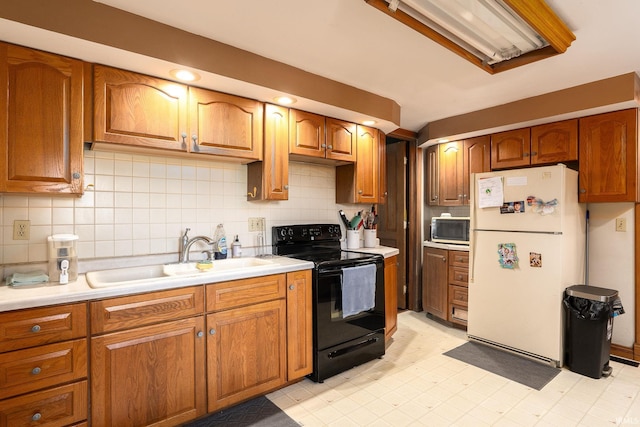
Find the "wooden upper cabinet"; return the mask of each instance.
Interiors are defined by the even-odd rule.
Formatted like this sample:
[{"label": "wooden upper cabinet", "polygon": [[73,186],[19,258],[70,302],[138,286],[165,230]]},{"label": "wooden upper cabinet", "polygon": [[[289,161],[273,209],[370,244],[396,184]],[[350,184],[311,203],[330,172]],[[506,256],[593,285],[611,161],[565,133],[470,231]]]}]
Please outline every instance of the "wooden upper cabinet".
[{"label": "wooden upper cabinet", "polygon": [[204,153],[253,160],[262,160],[263,130],[263,104],[259,101],[203,89],[190,87],[189,92],[190,136],[189,152]]},{"label": "wooden upper cabinet", "polygon": [[189,139],[187,117],[187,86],[172,82],[128,71],[97,65],[94,69],[94,141],[144,147],[186,151]]},{"label": "wooden upper cabinet", "polygon": [[247,201],[262,200],[288,200],[288,196],[289,134],[289,112],[286,108],[266,103],[264,115],[264,147],[263,160],[247,164]]},{"label": "wooden upper cabinet", "polygon": [[320,115],[299,110],[289,109],[289,153],[293,154],[324,158],[326,157],[325,126],[325,117]]},{"label": "wooden upper cabinet", "polygon": [[289,152],[294,155],[310,156],[318,158],[352,162],[356,161],[356,124],[303,111],[290,109],[290,132]]},{"label": "wooden upper cabinet", "polygon": [[531,163],[532,165],[574,161],[578,160],[578,119],[574,119],[564,121],[535,126],[531,127]]},{"label": "wooden upper cabinet", "polygon": [[84,65],[82,61],[4,43],[0,43],[0,95],[0,120],[2,127],[0,134],[0,149],[2,153],[0,164],[0,192],[21,193],[71,194],[80,195],[83,191],[83,111]]},{"label": "wooden upper cabinet", "polygon": [[530,165],[530,128],[523,128],[499,133],[491,135],[491,169],[497,169],[512,168]]},{"label": "wooden upper cabinet", "polygon": [[357,149],[356,147],[357,158],[355,163],[336,167],[336,203],[352,203],[371,204],[378,203],[379,199],[379,158],[380,150],[378,144],[380,144],[378,130],[373,128],[357,125]]},{"label": "wooden upper cabinet", "polygon": [[491,171],[491,167],[490,163],[491,157],[491,140],[489,135],[466,139],[463,144],[464,153],[463,158],[463,200],[465,205],[470,204],[470,201],[473,196],[470,192],[470,184],[471,174]]},{"label": "wooden upper cabinet", "polygon": [[426,158],[425,165],[426,169],[425,173],[426,179],[426,200],[429,205],[438,205],[439,197],[439,163],[438,165],[439,157],[439,145],[432,145],[426,148]]},{"label": "wooden upper cabinet", "polygon": [[462,141],[451,142],[439,144],[439,206],[456,206],[463,205],[463,193],[464,189],[463,182],[463,162],[464,150]]},{"label": "wooden upper cabinet", "polygon": [[378,134],[379,142],[379,199],[378,203],[385,204],[387,200],[388,195],[387,172],[386,149],[386,136],[383,131],[379,131],[379,136]]},{"label": "wooden upper cabinet", "polygon": [[636,202],[640,201],[638,193],[637,134],[637,108],[591,116],[579,119],[580,140],[579,145],[579,202]]},{"label": "wooden upper cabinet", "polygon": [[326,118],[326,132],[327,158],[335,160],[347,161],[351,162],[356,161],[357,155],[357,126],[353,123],[331,118]]}]

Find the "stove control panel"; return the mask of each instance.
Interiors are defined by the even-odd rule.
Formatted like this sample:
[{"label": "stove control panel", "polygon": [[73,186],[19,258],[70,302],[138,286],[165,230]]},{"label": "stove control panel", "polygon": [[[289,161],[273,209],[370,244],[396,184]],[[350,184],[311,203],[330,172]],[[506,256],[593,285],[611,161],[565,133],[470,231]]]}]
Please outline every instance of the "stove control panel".
[{"label": "stove control panel", "polygon": [[288,243],[298,243],[320,241],[340,241],[341,235],[341,230],[339,225],[335,224],[306,224],[304,225],[296,225],[272,227],[272,238],[273,244]]}]

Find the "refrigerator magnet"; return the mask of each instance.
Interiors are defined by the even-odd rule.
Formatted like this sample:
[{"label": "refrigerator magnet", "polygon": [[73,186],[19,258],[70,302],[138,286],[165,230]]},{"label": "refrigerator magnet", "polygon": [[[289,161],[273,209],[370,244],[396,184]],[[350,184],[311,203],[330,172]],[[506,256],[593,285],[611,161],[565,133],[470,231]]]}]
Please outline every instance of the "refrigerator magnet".
[{"label": "refrigerator magnet", "polygon": [[539,253],[530,252],[529,256],[530,266],[531,267],[541,267],[542,265],[541,266],[542,261],[541,254]]},{"label": "refrigerator magnet", "polygon": [[513,269],[518,266],[518,259],[516,251],[516,247],[514,243],[499,243],[498,246],[499,262],[502,268],[506,268]]}]

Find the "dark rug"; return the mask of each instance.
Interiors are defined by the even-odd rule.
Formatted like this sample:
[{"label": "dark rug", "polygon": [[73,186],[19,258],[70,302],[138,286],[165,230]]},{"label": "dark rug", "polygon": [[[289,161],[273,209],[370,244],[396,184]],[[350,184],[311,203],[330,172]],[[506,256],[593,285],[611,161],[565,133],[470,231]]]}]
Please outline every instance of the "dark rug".
[{"label": "dark rug", "polygon": [[292,419],[266,397],[261,396],[197,420],[183,425],[183,427],[207,427],[214,426],[237,427],[251,427],[255,426],[266,427],[300,427],[300,425]]},{"label": "dark rug", "polygon": [[481,344],[474,342],[468,342],[443,354],[445,355],[501,376],[534,389],[540,390],[561,372],[561,368],[556,368],[537,361],[486,345]]}]

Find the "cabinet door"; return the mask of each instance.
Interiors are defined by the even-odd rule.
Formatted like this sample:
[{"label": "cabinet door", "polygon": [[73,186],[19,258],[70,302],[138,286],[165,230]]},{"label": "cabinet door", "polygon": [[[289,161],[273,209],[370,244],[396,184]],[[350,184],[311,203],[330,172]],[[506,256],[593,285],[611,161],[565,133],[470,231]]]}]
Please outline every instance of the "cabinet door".
[{"label": "cabinet door", "polygon": [[325,134],[325,117],[317,114],[291,109],[289,119],[289,153],[294,154],[316,157],[325,158],[326,149]]},{"label": "cabinet door", "polygon": [[326,157],[330,159],[353,162],[357,160],[357,126],[353,123],[330,118],[326,118]]},{"label": "cabinet door", "polygon": [[507,168],[511,168],[523,166],[528,166],[530,163],[530,128],[523,128],[499,133],[491,135],[491,167],[493,170]]},{"label": "cabinet door", "polygon": [[313,320],[312,293],[312,277],[311,270],[304,270],[287,274],[287,369],[287,380],[290,381],[304,376],[311,373],[313,369],[313,360],[312,339],[313,329],[312,324]]},{"label": "cabinet door", "polygon": [[94,140],[99,141],[152,148],[185,151],[187,147],[187,100],[188,92],[186,86],[172,82],[132,72],[98,65],[94,67]]},{"label": "cabinet door", "polygon": [[638,170],[636,149],[637,141],[637,109],[631,109],[587,117],[579,120],[580,137],[579,146],[580,163],[579,168],[579,202],[635,202],[639,201],[638,194],[637,176]]},{"label": "cabinet door", "polygon": [[109,334],[91,338],[91,404],[92,424],[98,426],[115,426],[179,425],[206,414],[205,347],[203,315],[183,320],[168,322]]},{"label": "cabinet door", "polygon": [[264,131],[264,149],[262,161],[250,163],[247,167],[247,200],[288,200],[289,128],[289,110],[283,107],[267,104],[265,108]]},{"label": "cabinet door", "polygon": [[531,164],[533,165],[575,161],[578,161],[578,119],[569,120],[531,127]]},{"label": "cabinet door", "polygon": [[439,170],[439,206],[459,206],[463,205],[463,195],[464,191],[463,180],[463,159],[464,151],[462,141],[452,142],[439,144],[439,162],[438,166]]},{"label": "cabinet door", "polygon": [[490,161],[491,157],[491,143],[490,136],[489,135],[464,140],[464,153],[463,160],[464,164],[463,171],[463,198],[465,206],[469,204],[472,196],[470,193],[470,180],[471,174],[491,171]]},{"label": "cabinet door", "polygon": [[426,163],[425,161],[426,169],[426,199],[428,204],[433,206],[438,205],[439,199],[439,166],[438,162],[439,158],[439,145],[431,145],[426,150]]},{"label": "cabinet door", "polygon": [[214,313],[207,316],[207,328],[208,332],[207,345],[208,398],[208,411],[212,412],[266,392],[284,384],[286,380],[286,303],[284,298],[272,301]]},{"label": "cabinet door", "polygon": [[378,143],[379,145],[378,132],[376,129],[358,125],[357,128],[357,139],[356,184],[356,203],[377,203],[378,199],[379,181],[379,164],[378,160],[379,150]]},{"label": "cabinet door", "polygon": [[448,285],[447,281],[448,265],[448,251],[434,248],[424,248],[423,271],[423,309],[427,312],[442,319],[447,319],[447,293]]},{"label": "cabinet door", "polygon": [[387,175],[386,145],[386,135],[381,131],[379,131],[379,174],[379,199],[378,203],[382,204],[386,203],[388,194]]},{"label": "cabinet door", "polygon": [[262,160],[263,131],[263,104],[254,100],[203,89],[197,88],[189,88],[190,139],[189,148],[190,152],[211,154],[253,160]]},{"label": "cabinet door", "polygon": [[76,60],[8,44],[0,43],[0,100],[0,122],[2,126],[0,133],[0,192],[27,193],[83,194],[83,92],[84,78],[82,61]]},{"label": "cabinet door", "polygon": [[397,256],[394,256],[385,258],[384,268],[385,290],[385,342],[388,342],[397,329],[398,294],[397,291]]}]

